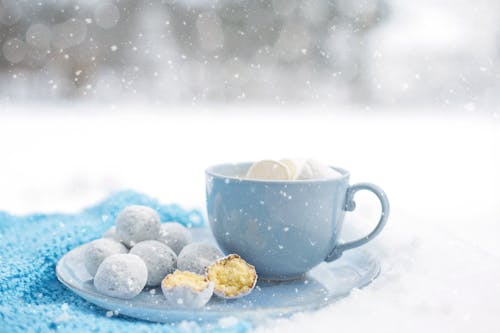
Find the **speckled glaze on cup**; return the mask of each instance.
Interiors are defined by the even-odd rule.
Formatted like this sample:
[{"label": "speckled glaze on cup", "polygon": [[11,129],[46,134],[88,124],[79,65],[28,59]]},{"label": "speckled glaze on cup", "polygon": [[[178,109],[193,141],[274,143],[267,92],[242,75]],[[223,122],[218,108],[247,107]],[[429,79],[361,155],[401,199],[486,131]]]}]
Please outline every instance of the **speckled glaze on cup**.
[{"label": "speckled glaze on cup", "polygon": [[[294,181],[254,180],[243,178],[252,163],[224,164],[209,167],[206,171],[206,192],[208,217],[212,233],[224,253],[236,253],[255,267],[260,279],[281,280],[298,278],[323,261],[331,261],[340,257],[344,251],[363,245],[375,237],[383,228],[387,220],[389,212],[389,203],[385,194],[378,186],[368,183],[349,185],[349,172],[343,169],[334,167],[343,176],[332,179],[298,180]],[[339,243],[345,212],[355,210],[353,195],[360,190],[370,190],[380,199],[382,210],[378,224],[372,232],[363,238],[348,243]]]}]

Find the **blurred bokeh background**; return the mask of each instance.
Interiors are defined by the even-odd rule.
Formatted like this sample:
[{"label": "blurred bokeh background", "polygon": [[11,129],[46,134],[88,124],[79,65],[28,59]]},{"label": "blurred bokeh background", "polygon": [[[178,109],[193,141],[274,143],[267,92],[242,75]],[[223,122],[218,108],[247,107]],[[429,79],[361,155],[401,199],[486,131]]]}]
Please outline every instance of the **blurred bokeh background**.
[{"label": "blurred bokeh background", "polygon": [[72,100],[113,101],[119,99],[142,99],[150,102],[191,104],[228,102],[301,103],[384,105],[429,104],[470,111],[497,103],[500,84],[500,2],[496,0],[424,0],[416,2],[392,0],[146,0],[0,0],[0,102]]}]

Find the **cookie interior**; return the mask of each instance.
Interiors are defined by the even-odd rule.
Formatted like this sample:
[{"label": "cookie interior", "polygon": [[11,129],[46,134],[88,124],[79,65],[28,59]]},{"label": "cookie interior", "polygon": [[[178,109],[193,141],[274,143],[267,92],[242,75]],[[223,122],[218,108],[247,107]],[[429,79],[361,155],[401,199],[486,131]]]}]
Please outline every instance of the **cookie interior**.
[{"label": "cookie interior", "polygon": [[208,287],[208,281],[206,277],[192,272],[176,270],[175,272],[166,276],[162,282],[162,286],[165,288],[173,288],[179,286],[189,287],[194,291],[200,292],[204,290]]},{"label": "cookie interior", "polygon": [[207,276],[210,281],[214,282],[214,289],[228,297],[235,297],[239,295],[248,293],[254,287],[257,276],[256,273],[255,268],[244,261],[243,259],[236,255],[230,255],[220,260],[208,267],[207,272]]}]

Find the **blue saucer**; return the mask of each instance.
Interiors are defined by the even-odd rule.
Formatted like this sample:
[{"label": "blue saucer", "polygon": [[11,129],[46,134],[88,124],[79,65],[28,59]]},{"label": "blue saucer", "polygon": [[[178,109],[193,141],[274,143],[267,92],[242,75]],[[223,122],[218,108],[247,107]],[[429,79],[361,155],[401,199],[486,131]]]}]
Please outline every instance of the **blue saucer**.
[{"label": "blue saucer", "polygon": [[[233,300],[220,299],[214,296],[204,308],[196,310],[183,310],[170,307],[165,304],[164,296],[159,288],[147,289],[131,300],[124,300],[103,295],[98,292],[93,285],[92,278],[88,273],[83,263],[82,256],[86,244],[72,250],[62,257],[57,264],[56,271],[58,280],[84,299],[101,307],[130,317],[157,322],[175,322],[184,320],[195,321],[210,321],[217,320],[223,317],[231,316],[252,321],[270,317],[279,317],[288,316],[296,312],[312,310],[325,306],[347,296],[352,289],[364,287],[376,278],[381,270],[377,259],[365,250],[357,249],[347,252],[339,259],[333,262],[320,264],[308,273],[301,279],[289,281],[275,282],[259,280],[255,289],[251,294],[245,297]],[[207,228],[192,228],[193,238],[197,241],[215,242]]]}]

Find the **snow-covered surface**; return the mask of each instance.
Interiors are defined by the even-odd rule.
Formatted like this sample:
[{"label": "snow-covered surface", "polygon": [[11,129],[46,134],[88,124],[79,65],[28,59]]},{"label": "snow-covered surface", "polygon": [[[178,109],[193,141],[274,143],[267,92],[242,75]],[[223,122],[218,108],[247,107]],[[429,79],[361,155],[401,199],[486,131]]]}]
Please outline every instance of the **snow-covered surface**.
[{"label": "snow-covered surface", "polygon": [[[439,331],[448,332],[494,332],[500,329],[500,244],[500,209],[498,191],[500,184],[500,123],[497,113],[453,113],[434,110],[419,113],[408,110],[323,110],[307,108],[274,110],[248,106],[239,111],[226,107],[207,107],[190,110],[167,106],[114,106],[109,108],[96,105],[78,106],[22,106],[0,105],[0,149],[2,156],[0,167],[0,210],[21,214],[32,212],[76,211],[105,197],[111,191],[128,188],[144,192],[165,202],[175,201],[187,207],[204,207],[204,169],[210,164],[292,156],[313,158],[350,169],[352,182],[371,181],[384,188],[390,199],[392,211],[387,227],[368,248],[380,257],[383,273],[372,285],[329,307],[313,313],[298,314],[289,319],[262,323],[258,330],[264,332],[330,331],[335,330],[401,332]],[[346,217],[346,225],[356,225],[355,234],[364,234],[374,225],[379,206],[370,194],[360,193],[357,197],[358,210]]]}]

